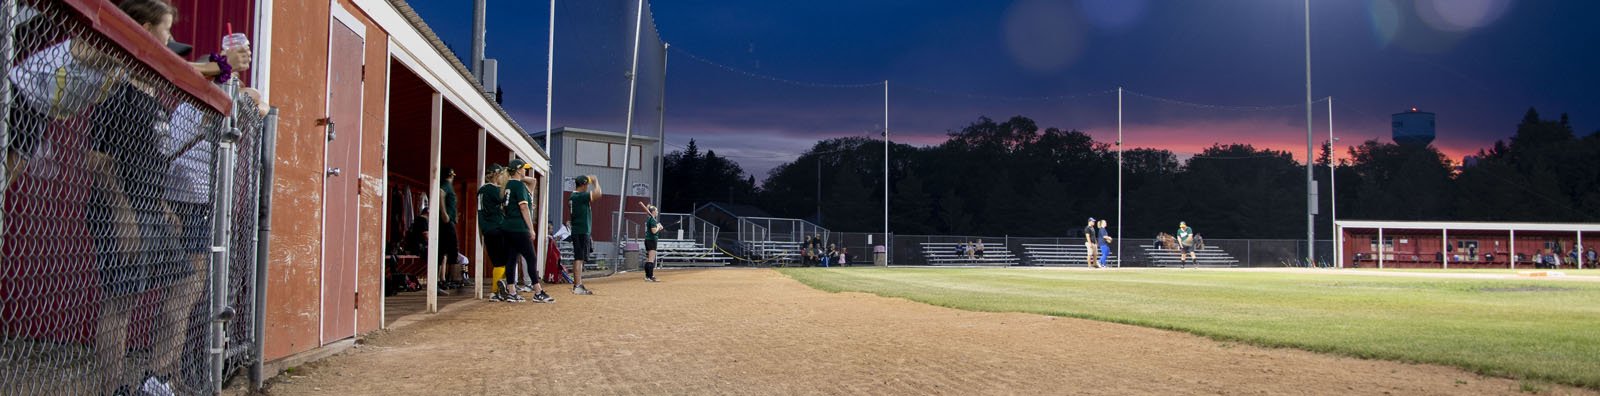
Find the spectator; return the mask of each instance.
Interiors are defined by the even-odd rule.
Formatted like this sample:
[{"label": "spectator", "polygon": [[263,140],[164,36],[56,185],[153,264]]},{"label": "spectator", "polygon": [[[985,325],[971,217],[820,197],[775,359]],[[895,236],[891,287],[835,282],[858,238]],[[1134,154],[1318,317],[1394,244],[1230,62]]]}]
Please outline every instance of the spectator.
[{"label": "spectator", "polygon": [[1600,263],[1596,263],[1597,257],[1597,251],[1592,248],[1587,249],[1585,255],[1585,263],[1592,265],[1600,265]]},{"label": "spectator", "polygon": [[1110,252],[1110,245],[1112,241],[1112,237],[1109,235],[1107,227],[1108,223],[1104,219],[1098,221],[1097,229],[1099,236],[1099,246],[1100,256],[1098,268],[1105,268]]},{"label": "spectator", "polygon": [[974,248],[975,254],[975,259],[984,259],[984,246],[982,240],[978,239]]},{"label": "spectator", "polygon": [[841,245],[838,250],[837,257],[838,255],[837,264],[840,266],[846,266],[848,262],[848,256],[847,247]]},{"label": "spectator", "polygon": [[955,255],[957,259],[966,257],[966,251],[965,247],[964,243],[957,243],[954,249]]},{"label": "spectator", "polygon": [[823,267],[830,267],[830,261],[832,261],[835,248],[834,246],[830,244],[827,250],[821,256],[820,262]]},{"label": "spectator", "polygon": [[1098,233],[1096,229],[1096,219],[1090,217],[1086,226],[1081,230],[1084,237],[1085,249],[1085,256],[1088,267],[1095,268],[1095,256],[1098,249],[1098,243],[1096,240]]}]

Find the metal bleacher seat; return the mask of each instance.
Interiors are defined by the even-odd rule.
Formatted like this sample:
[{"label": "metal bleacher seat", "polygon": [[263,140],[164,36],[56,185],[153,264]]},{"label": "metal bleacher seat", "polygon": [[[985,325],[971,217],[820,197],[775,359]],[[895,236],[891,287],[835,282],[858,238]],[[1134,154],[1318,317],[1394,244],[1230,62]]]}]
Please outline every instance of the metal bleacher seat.
[{"label": "metal bleacher seat", "polygon": [[1001,266],[1016,265],[1020,263],[1020,259],[1008,249],[1001,246],[985,246],[983,258],[969,258],[964,255],[956,255],[955,248],[959,243],[924,242],[920,244],[922,253],[928,264],[933,265],[955,265],[959,266],[976,265],[992,265]]},{"label": "metal bleacher seat", "polygon": [[[657,243],[658,262],[663,266],[686,267],[717,267],[729,265],[733,259],[711,247],[706,246],[690,239],[660,239]],[[643,240],[638,239],[629,241],[643,246]]]},{"label": "metal bleacher seat", "polygon": [[1179,261],[1180,251],[1167,249],[1153,245],[1139,245],[1152,266],[1161,267],[1176,267],[1180,266],[1195,267],[1214,267],[1218,268],[1229,267],[1235,267],[1239,266],[1239,261],[1221,248],[1214,246],[1206,246],[1195,251],[1194,259],[1187,262]]},{"label": "metal bleacher seat", "polygon": [[[1087,257],[1090,252],[1083,243],[1071,244],[1039,244],[1023,243],[1023,247],[1029,264],[1040,266],[1087,266]],[[1114,251],[1108,257],[1108,264],[1116,262],[1116,256]],[[1093,252],[1095,258],[1098,259],[1098,252]]]}]

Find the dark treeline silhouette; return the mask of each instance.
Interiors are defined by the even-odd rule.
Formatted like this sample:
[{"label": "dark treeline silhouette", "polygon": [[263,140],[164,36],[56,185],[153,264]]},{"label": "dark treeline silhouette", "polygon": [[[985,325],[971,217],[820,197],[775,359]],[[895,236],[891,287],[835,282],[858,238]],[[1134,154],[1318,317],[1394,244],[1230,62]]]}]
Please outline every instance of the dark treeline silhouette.
[{"label": "dark treeline silhouette", "polygon": [[[1032,119],[1019,116],[1000,122],[984,117],[950,134],[948,141],[933,147],[891,146],[891,228],[898,234],[963,234],[1031,236],[1069,236],[1088,217],[1116,219],[1117,167],[1114,147],[1078,131],[1039,127]],[[1543,120],[1531,108],[1508,142],[1501,141],[1479,152],[1477,163],[1457,172],[1445,156],[1432,146],[1409,146],[1371,140],[1352,147],[1336,169],[1340,219],[1568,222],[1600,221],[1600,132],[1577,138],[1564,115],[1557,121]],[[1127,238],[1139,238],[1172,231],[1181,219],[1210,237],[1257,238],[1304,238],[1305,204],[1304,167],[1288,153],[1241,144],[1216,144],[1183,162],[1168,150],[1133,148],[1124,152],[1124,201],[1122,225]],[[821,140],[799,157],[770,171],[760,188],[732,162],[708,152],[701,156],[694,146],[667,156],[665,208],[684,212],[696,202],[726,201],[732,184],[735,202],[759,205],[777,216],[813,219],[820,214],[822,225],[837,231],[868,232],[882,230],[883,141],[861,137]],[[1333,148],[1325,142],[1314,171],[1319,183],[1321,214],[1317,217],[1319,238],[1326,238],[1330,229],[1328,163]]]}]

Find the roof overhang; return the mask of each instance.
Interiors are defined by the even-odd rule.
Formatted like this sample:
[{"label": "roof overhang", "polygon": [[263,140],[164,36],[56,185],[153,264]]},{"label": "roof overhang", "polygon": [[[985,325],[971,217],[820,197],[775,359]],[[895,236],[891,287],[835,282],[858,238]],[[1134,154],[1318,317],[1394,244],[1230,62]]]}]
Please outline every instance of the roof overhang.
[{"label": "roof overhang", "polygon": [[389,35],[389,51],[391,57],[408,67],[458,109],[492,136],[505,143],[513,153],[526,160],[537,169],[547,173],[550,169],[550,158],[499,105],[490,100],[457,59],[444,53],[442,42],[402,0],[352,0],[355,4]]},{"label": "roof overhang", "polygon": [[1384,221],[1362,220],[1340,220],[1335,223],[1340,228],[1363,229],[1395,229],[1438,230],[1504,231],[1565,232],[1600,232],[1600,224],[1572,223],[1537,223],[1515,222],[1463,222],[1433,221]]}]

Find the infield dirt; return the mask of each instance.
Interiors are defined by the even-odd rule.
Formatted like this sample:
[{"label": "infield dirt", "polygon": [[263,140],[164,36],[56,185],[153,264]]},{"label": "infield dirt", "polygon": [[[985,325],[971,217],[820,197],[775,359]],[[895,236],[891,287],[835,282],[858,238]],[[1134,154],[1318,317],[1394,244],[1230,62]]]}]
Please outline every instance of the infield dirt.
[{"label": "infield dirt", "polygon": [[1482,376],[1449,367],[1354,359],[1290,349],[1271,349],[1221,342],[1184,333],[1085,320],[1027,314],[970,312],[859,293],[829,293],[812,289],[777,272],[763,269],[664,270],[661,283],[645,283],[637,273],[589,281],[594,296],[574,296],[564,287],[551,287],[556,304],[471,302],[404,328],[372,334],[350,351],[288,372],[269,382],[268,395],[553,394],[649,395],[672,394],[1437,394],[1599,394],[1592,390]]}]

